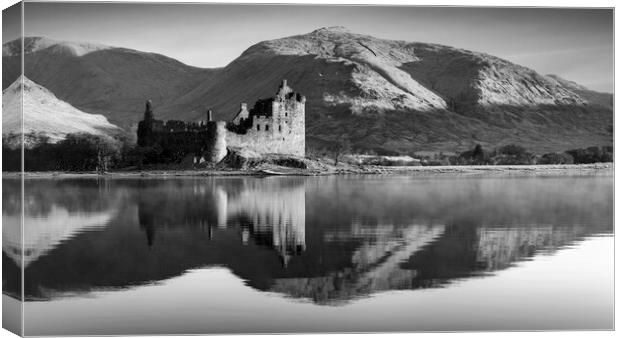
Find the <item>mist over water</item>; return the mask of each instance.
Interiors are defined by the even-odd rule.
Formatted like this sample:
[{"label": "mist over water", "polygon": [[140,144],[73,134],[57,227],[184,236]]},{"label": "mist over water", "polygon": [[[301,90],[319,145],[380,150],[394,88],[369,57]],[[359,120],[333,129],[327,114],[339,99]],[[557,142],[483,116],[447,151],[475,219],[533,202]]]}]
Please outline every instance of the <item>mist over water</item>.
[{"label": "mist over water", "polygon": [[[26,299],[26,334],[94,334],[426,330],[611,328],[613,311],[612,262],[613,208],[613,180],[611,175],[532,177],[499,176],[487,177],[447,176],[442,177],[376,176],[188,178],[158,179],[29,179],[25,181],[24,253],[21,257],[19,228],[3,227],[3,273],[7,276],[25,268],[24,294]],[[3,224],[13,224],[19,220],[19,179],[3,179]],[[4,297],[14,297],[22,292],[16,279],[3,280]],[[576,268],[571,279],[557,281],[567,270]],[[459,311],[453,319],[432,314]],[[276,311],[288,320],[279,321],[269,314]],[[467,308],[475,303],[481,309],[477,312]],[[493,317],[511,317],[501,322]],[[525,303],[520,295],[531,295]]]}]

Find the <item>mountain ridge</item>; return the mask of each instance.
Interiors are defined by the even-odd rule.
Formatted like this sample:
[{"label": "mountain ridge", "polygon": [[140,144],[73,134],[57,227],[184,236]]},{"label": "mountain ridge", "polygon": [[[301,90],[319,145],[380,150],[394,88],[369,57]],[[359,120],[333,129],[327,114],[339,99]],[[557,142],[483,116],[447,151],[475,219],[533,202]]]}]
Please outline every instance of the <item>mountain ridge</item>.
[{"label": "mountain ridge", "polygon": [[[26,55],[26,72],[43,78],[53,92],[85,111],[104,114],[127,129],[140,119],[144,100],[153,99],[156,117],[164,119],[203,120],[207,109],[214,109],[216,119],[231,119],[237,112],[240,103],[246,102],[251,106],[257,99],[268,97],[283,78],[308,98],[306,119],[308,144],[313,148],[326,148],[342,133],[348,134],[356,150],[395,153],[410,153],[414,151],[460,151],[479,143],[489,147],[500,146],[508,142],[522,144],[536,151],[556,151],[583,146],[608,144],[612,142],[613,94],[599,93],[557,76],[541,75],[531,69],[488,54],[435,44],[382,39],[354,33],[344,27],[327,27],[304,34],[259,42],[250,47],[224,68],[204,69],[188,66],[162,55],[116,48],[99,49],[81,56],[65,56],[86,65],[86,70],[79,68],[80,78],[95,94],[88,93],[62,81],[65,76],[45,76],[40,64],[46,49],[40,49]],[[128,79],[110,70],[119,66],[132,72],[132,79]],[[107,96],[100,86],[116,94]],[[98,73],[96,68],[102,68],[105,76]]]},{"label": "mountain ridge", "polygon": [[[27,37],[24,41],[24,46],[31,46],[24,56],[26,76],[51,91],[60,99],[70,103],[79,109],[89,113],[103,114],[112,122],[126,128],[139,118],[136,112],[148,97],[156,104],[161,104],[178,96],[196,86],[199,82],[207,80],[218,70],[203,69],[187,65],[179,61],[160,54],[143,52],[131,49],[85,43],[75,43],[57,42],[57,40]],[[19,77],[21,57],[4,51],[12,49],[7,45],[20,45],[21,41],[15,40],[3,45],[3,90]],[[94,47],[85,52],[88,46]]]},{"label": "mountain ridge", "polygon": [[[36,36],[34,37],[24,37],[24,48],[23,50],[25,54],[29,54],[41,50],[54,47],[58,49],[64,49],[69,51],[76,56],[82,56],[86,54],[100,50],[110,49],[115,47],[99,44],[80,42],[57,40],[45,37]],[[21,44],[21,40],[19,39],[3,44],[2,53],[3,56],[15,56],[20,54]]]}]

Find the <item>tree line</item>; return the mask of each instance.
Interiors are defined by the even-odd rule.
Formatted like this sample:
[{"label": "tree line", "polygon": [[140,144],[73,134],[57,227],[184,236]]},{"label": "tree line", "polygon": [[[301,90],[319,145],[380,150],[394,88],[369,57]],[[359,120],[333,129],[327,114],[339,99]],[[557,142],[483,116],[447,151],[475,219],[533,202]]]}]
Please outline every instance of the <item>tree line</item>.
[{"label": "tree line", "polygon": [[[62,140],[53,144],[48,136],[34,133],[24,135],[24,170],[29,171],[105,171],[117,167],[123,143],[119,140],[111,137],[81,133],[69,134]],[[2,150],[3,162],[3,171],[21,171],[21,136],[16,134],[3,135],[3,146]]]},{"label": "tree line", "polygon": [[584,148],[573,149],[562,152],[553,152],[540,155],[534,154],[521,146],[513,144],[506,145],[490,151],[486,150],[478,143],[473,149],[462,152],[456,155],[449,156],[440,154],[432,158],[426,158],[423,163],[430,165],[522,165],[545,164],[587,164],[594,163],[613,162],[613,146],[599,147],[595,146]]},{"label": "tree line", "polygon": [[[94,171],[103,172],[116,169],[144,169],[153,164],[178,164],[191,154],[187,152],[188,146],[179,141],[148,147],[140,147],[121,136],[116,138],[82,133],[69,134],[61,141],[54,143],[46,135],[30,133],[22,136],[15,134],[3,135],[2,155],[3,159],[3,171],[21,171],[21,142],[24,141],[24,171]],[[581,164],[603,162],[613,162],[613,146],[589,147],[539,155],[535,155],[522,146],[511,144],[489,151],[478,144],[471,149],[454,155],[437,154],[432,157],[413,156],[422,159],[422,165],[517,165],[540,164]],[[336,165],[343,155],[352,153],[351,142],[346,136],[334,141],[332,147],[326,153],[309,150],[308,157],[332,157]]]},{"label": "tree line", "polygon": [[177,133],[150,146],[140,146],[129,140],[128,135],[120,135],[116,137],[83,133],[75,133],[67,134],[65,138],[55,143],[47,136],[43,134],[31,132],[24,135],[14,134],[3,135],[2,151],[3,161],[3,171],[21,171],[21,144],[24,143],[24,171],[95,171],[102,172],[121,169],[129,170],[134,169],[138,170],[171,165],[178,165],[190,155],[203,153],[203,149],[195,145],[206,143],[206,133]]}]

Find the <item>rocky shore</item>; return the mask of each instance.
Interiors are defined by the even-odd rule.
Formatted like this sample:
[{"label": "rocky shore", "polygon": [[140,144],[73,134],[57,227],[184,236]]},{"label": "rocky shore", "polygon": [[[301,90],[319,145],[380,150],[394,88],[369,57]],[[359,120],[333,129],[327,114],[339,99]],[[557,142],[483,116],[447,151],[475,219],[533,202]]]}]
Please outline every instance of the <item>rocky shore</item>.
[{"label": "rocky shore", "polygon": [[[314,166],[307,168],[294,168],[269,164],[246,169],[224,169],[218,168],[194,170],[136,170],[112,171],[103,173],[91,172],[25,172],[25,178],[34,178],[110,177],[131,178],[168,177],[236,176],[308,176],[331,175],[449,175],[454,174],[465,175],[563,175],[594,174],[598,173],[613,174],[613,163],[598,163],[594,164],[560,165],[518,165],[496,166],[381,166],[353,165],[347,164]],[[22,173],[12,172],[3,172],[3,178],[20,177]]]}]

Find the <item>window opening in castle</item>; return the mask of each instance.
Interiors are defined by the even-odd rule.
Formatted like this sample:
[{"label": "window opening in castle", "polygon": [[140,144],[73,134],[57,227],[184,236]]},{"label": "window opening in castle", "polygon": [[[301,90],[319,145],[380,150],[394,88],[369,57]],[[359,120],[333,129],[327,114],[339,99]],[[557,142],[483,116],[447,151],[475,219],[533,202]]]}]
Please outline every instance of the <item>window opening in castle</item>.
[{"label": "window opening in castle", "polygon": [[269,125],[266,125],[265,128],[266,131],[269,131]]},{"label": "window opening in castle", "polygon": [[280,124],[278,127],[278,131],[281,132],[282,131],[282,127]]},{"label": "window opening in castle", "polygon": [[257,131],[260,131],[260,125],[257,125]]}]

